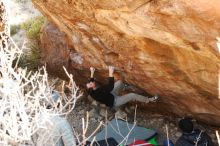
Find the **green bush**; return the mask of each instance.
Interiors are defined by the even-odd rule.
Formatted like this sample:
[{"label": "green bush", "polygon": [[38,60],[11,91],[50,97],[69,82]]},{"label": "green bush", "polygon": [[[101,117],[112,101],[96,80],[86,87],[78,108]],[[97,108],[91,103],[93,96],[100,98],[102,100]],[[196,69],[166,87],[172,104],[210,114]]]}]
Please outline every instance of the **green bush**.
[{"label": "green bush", "polygon": [[42,26],[44,22],[44,17],[40,16],[33,18],[30,20],[22,24],[21,27],[22,29],[26,30],[26,34],[29,39],[38,39],[40,35],[40,31]]},{"label": "green bush", "polygon": [[[41,63],[40,64],[41,60],[41,54],[40,49],[36,46],[32,44],[31,44],[28,51],[23,53],[20,57],[19,59],[18,66],[22,68],[27,68],[28,71],[37,71]],[[16,62],[17,64],[18,59],[17,57],[14,61],[13,65],[14,67]]]},{"label": "green bush", "polygon": [[10,28],[10,32],[11,36],[15,35],[21,28],[21,26],[19,25],[11,25]]},{"label": "green bush", "polygon": [[[33,18],[30,20],[22,24],[21,24],[20,28],[25,30],[26,31],[26,35],[29,40],[29,41],[26,47],[27,47],[19,59],[18,66],[22,68],[27,68],[28,71],[36,71],[41,64],[41,50],[39,46],[40,38],[40,31],[42,26],[44,22],[44,17],[40,16]],[[14,66],[18,59],[17,57],[14,61]]]}]

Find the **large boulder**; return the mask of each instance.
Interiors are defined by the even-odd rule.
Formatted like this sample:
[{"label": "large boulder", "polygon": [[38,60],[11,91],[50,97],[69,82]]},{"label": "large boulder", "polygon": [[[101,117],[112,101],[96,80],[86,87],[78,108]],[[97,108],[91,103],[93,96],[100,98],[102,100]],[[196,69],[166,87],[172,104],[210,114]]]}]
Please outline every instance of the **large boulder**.
[{"label": "large boulder", "polygon": [[108,65],[112,65],[116,66],[118,74],[122,76],[125,81],[138,87],[153,95],[157,94],[162,97],[159,103],[148,107],[182,116],[189,115],[214,125],[220,125],[220,101],[218,97],[218,71],[220,59],[216,44],[216,37],[220,35],[220,0],[111,0],[32,0],[34,4],[48,19],[50,23],[47,23],[43,29],[42,37],[43,57],[50,71],[60,76],[64,76],[62,66],[65,66],[68,70],[74,74],[74,78],[80,83],[85,83],[89,74],[89,67],[94,65],[98,70],[97,77],[101,79],[106,75]]}]

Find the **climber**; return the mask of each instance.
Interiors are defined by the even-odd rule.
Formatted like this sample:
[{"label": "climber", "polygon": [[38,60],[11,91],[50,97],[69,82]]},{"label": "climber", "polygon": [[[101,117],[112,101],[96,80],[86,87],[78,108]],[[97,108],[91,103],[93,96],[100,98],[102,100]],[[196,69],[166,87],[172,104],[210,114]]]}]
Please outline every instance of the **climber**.
[{"label": "climber", "polygon": [[91,74],[89,82],[86,85],[89,95],[94,99],[99,102],[104,104],[109,107],[118,107],[127,103],[130,101],[134,101],[136,100],[142,102],[148,103],[149,102],[155,102],[158,100],[158,96],[156,96],[149,98],[138,94],[132,93],[131,93],[121,96],[118,95],[120,90],[122,90],[124,85],[122,81],[120,80],[118,80],[115,84],[114,81],[114,75],[113,77],[114,72],[114,68],[113,66],[109,66],[109,73],[108,84],[103,86],[99,86],[94,79],[94,75],[95,69],[96,68],[90,67],[90,72]]},{"label": "climber", "polygon": [[214,146],[213,141],[212,143],[211,137],[210,137],[203,131],[198,129],[194,129],[193,123],[191,119],[187,118],[184,118],[179,121],[179,127],[182,131],[183,132],[182,136],[178,139],[175,146],[196,146],[194,145],[201,146]]}]

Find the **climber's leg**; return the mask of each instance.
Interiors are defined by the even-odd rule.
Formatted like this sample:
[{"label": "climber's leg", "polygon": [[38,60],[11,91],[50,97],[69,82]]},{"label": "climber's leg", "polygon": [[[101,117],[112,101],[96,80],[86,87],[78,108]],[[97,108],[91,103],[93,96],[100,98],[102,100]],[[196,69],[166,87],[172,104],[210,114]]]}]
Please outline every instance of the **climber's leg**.
[{"label": "climber's leg", "polygon": [[122,89],[123,89],[124,85],[122,81],[120,80],[119,79],[116,83],[115,81],[114,88],[111,93],[115,96],[117,96]]},{"label": "climber's leg", "polygon": [[122,96],[115,96],[115,100],[114,105],[116,107],[123,105],[131,101],[136,101],[148,103],[151,102],[156,102],[158,100],[158,96],[156,96],[149,98],[138,94],[132,93],[127,94]]}]

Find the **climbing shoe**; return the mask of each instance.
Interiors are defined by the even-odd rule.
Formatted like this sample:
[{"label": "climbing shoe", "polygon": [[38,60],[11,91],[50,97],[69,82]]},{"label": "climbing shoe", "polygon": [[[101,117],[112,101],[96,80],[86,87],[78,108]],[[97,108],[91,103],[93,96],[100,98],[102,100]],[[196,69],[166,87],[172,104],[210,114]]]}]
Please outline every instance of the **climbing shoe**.
[{"label": "climbing shoe", "polygon": [[150,102],[157,102],[159,98],[159,97],[160,96],[156,95],[150,98],[149,99]]}]

